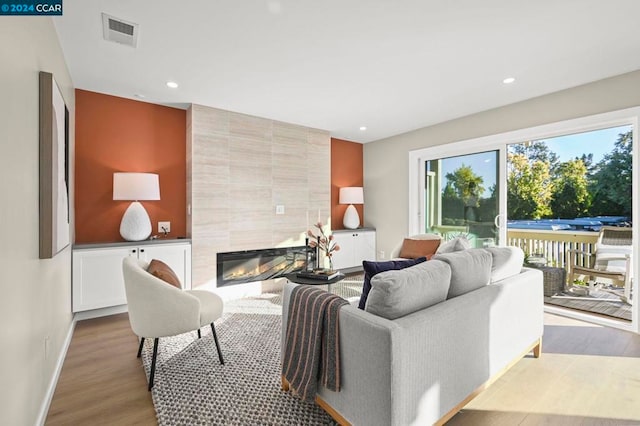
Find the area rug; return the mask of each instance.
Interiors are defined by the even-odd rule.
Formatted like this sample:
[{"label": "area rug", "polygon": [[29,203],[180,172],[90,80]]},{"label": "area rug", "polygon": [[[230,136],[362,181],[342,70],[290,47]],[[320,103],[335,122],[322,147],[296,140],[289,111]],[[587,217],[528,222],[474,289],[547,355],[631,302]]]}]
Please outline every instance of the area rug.
[{"label": "area rug", "polygon": [[[226,302],[223,317],[215,323],[225,363],[220,365],[210,329],[204,327],[202,338],[198,340],[195,332],[160,339],[154,386],[152,390],[152,397],[159,425],[336,425],[331,417],[314,403],[305,403],[290,393],[281,390],[280,348],[281,330],[282,293],[278,292]],[[361,274],[351,274],[339,283],[332,285],[333,292],[347,299],[359,297],[365,277]],[[152,353],[152,339],[146,339],[142,357],[145,371],[149,376]]]},{"label": "area rug", "polygon": [[[620,298],[613,294],[602,291],[593,291],[590,296],[584,296],[579,299],[570,299],[551,297],[544,297],[544,303],[587,312],[600,314],[624,320],[631,321],[631,305],[622,302]],[[609,299],[605,301],[593,300],[594,298]],[[573,294],[567,293],[566,296],[576,296]]]},{"label": "area rug", "polygon": [[[220,366],[210,330],[198,340],[195,332],[168,338],[160,339],[154,387],[151,391],[159,425],[334,425],[333,419],[314,403],[305,403],[288,392],[281,391],[280,381],[280,337],[281,315],[231,313],[216,322],[216,328],[224,358],[225,364]],[[152,350],[152,341],[145,341],[143,364],[148,377],[151,362]]]}]

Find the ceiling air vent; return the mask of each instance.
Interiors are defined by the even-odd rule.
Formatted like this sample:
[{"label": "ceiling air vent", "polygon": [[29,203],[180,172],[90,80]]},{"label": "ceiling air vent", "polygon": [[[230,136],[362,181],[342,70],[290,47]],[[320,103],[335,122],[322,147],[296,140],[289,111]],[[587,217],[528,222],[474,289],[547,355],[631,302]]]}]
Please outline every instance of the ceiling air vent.
[{"label": "ceiling air vent", "polygon": [[130,46],[136,47],[138,35],[138,24],[133,23],[102,13],[103,29],[103,36],[105,40],[111,41]]}]

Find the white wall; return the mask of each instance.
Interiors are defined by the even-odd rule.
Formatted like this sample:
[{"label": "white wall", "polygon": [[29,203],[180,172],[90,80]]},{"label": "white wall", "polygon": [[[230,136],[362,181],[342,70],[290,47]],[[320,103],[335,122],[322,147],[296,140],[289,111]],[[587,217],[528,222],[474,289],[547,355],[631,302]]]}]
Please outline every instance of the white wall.
[{"label": "white wall", "polygon": [[640,105],[640,70],[630,73],[581,86],[439,124],[364,145],[364,161],[365,215],[369,223],[377,228],[377,246],[379,251],[390,252],[408,232],[408,153],[412,150],[516,130]]},{"label": "white wall", "polygon": [[[2,88],[0,94],[0,195],[2,201],[0,207],[0,425],[31,425],[36,422],[60,352],[72,321],[71,308],[71,252],[69,246],[51,260],[38,260],[38,145],[39,71],[46,71],[54,74],[70,112],[71,144],[73,148],[73,138],[75,102],[72,84],[51,18],[47,17],[6,17],[0,17],[0,79]],[[45,359],[45,338],[49,339],[48,355]]]}]

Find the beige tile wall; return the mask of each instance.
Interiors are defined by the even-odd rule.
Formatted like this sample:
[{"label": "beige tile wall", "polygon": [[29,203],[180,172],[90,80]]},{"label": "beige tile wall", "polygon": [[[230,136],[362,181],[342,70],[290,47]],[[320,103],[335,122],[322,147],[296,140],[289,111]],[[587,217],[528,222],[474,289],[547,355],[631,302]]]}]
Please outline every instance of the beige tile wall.
[{"label": "beige tile wall", "polygon": [[[320,219],[325,224],[330,224],[330,136],[328,132],[193,104],[187,112],[187,203],[191,210],[187,220],[187,233],[192,239],[193,286],[216,284],[216,254],[220,252],[269,248],[303,244],[306,228]],[[285,205],[285,215],[275,215],[275,205]]]}]

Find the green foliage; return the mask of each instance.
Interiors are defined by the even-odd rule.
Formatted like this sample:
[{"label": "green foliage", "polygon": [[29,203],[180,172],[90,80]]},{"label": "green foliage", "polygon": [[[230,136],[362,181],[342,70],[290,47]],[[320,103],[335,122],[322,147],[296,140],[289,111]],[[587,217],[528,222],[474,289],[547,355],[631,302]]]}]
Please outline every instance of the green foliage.
[{"label": "green foliage", "polygon": [[530,161],[524,154],[508,153],[509,167],[507,182],[507,201],[509,210],[508,215],[509,219],[538,219],[550,217],[552,212],[550,206],[553,186],[550,171],[550,166],[549,162],[538,160]]},{"label": "green foliage", "polygon": [[446,177],[447,183],[445,188],[451,185],[455,191],[458,197],[464,200],[470,197],[477,197],[484,192],[484,188],[482,185],[484,181],[482,177],[474,173],[471,167],[466,165],[464,163],[452,173],[447,173]]},{"label": "green foliage", "polygon": [[619,135],[613,151],[605,156],[597,165],[589,186],[589,190],[593,196],[593,206],[591,210],[592,215],[612,215],[631,216],[632,186],[632,131]]},{"label": "green foliage", "polygon": [[593,154],[583,154],[575,159],[560,163],[557,155],[549,149],[544,141],[534,141],[510,146],[508,155],[509,167],[507,180],[508,214],[509,219],[571,218],[583,216],[631,216],[632,188],[632,131],[619,135],[612,152],[608,154],[598,163],[593,164]]},{"label": "green foliage", "polygon": [[592,202],[592,198],[588,188],[587,171],[587,167],[581,158],[560,163],[555,174],[554,179],[552,197],[550,205],[554,218],[574,218],[588,215]]},{"label": "green foliage", "polygon": [[464,222],[465,206],[472,204],[476,207],[480,202],[479,196],[484,192],[483,182],[483,178],[474,173],[471,167],[463,164],[451,173],[446,174],[446,183],[442,193],[442,212],[443,222],[448,219],[446,225],[462,225]]},{"label": "green foliage", "polygon": [[559,164],[559,158],[557,154],[550,150],[544,141],[528,141],[523,143],[510,146],[510,152],[514,154],[519,154],[525,156],[529,162],[533,162],[538,161],[546,163],[549,165],[549,169],[553,172]]}]

